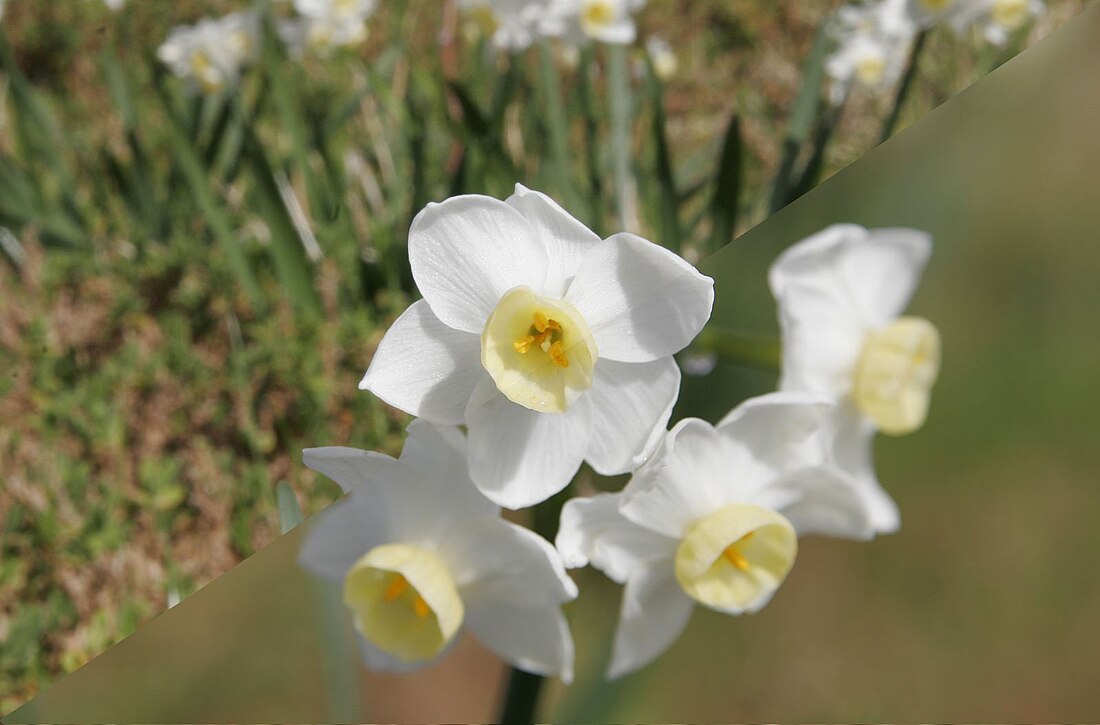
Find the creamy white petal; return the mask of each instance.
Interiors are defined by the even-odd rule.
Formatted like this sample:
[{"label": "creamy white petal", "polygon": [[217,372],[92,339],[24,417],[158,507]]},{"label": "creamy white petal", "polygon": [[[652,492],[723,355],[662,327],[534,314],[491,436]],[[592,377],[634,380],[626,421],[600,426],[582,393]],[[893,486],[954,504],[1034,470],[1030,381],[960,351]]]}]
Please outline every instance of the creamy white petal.
[{"label": "creamy white petal", "polygon": [[620,232],[588,252],[565,296],[583,315],[596,341],[600,357],[625,362],[647,362],[671,355],[683,348],[695,337],[709,318],[713,301],[713,280],[701,274],[690,264],[670,251],[635,235]]},{"label": "creamy white petal", "polygon": [[562,509],[560,526],[555,544],[568,568],[580,568],[590,563],[615,582],[623,583],[630,577],[650,567],[654,561],[668,559],[674,556],[679,541],[640,526],[625,518],[619,511],[621,494],[601,493],[589,498],[574,498],[566,502]]},{"label": "creamy white petal", "polygon": [[834,296],[838,304],[847,308],[863,325],[874,328],[884,325],[902,312],[913,294],[931,252],[931,238],[926,232],[905,228],[884,228],[868,230],[857,225],[843,224],[832,226],[790,247],[773,264],[768,278],[777,297],[813,289]]},{"label": "creamy white petal", "polygon": [[623,363],[601,358],[597,363],[592,386],[587,394],[592,413],[592,435],[585,458],[596,471],[603,475],[616,475],[636,469],[651,455],[663,436],[674,405],[678,397],[681,373],[674,359],[668,356],[648,363]]},{"label": "creamy white petal", "polygon": [[437,317],[448,326],[480,335],[489,316],[504,293],[513,287],[525,285],[540,293],[547,273],[548,257],[531,224],[515,208],[502,201],[481,195],[464,195],[429,204],[415,217],[410,228],[408,242],[410,263],[417,286]]},{"label": "creamy white petal", "polygon": [[331,505],[310,520],[298,556],[298,563],[311,572],[334,582],[342,582],[347,573],[356,562],[372,548],[387,541],[389,529],[383,508],[371,505],[369,497],[360,490]]},{"label": "creamy white petal", "polygon": [[559,604],[574,599],[577,594],[576,585],[565,571],[560,555],[546,540],[527,529],[499,518],[487,518],[456,529],[439,547],[439,554],[445,561],[464,602],[469,606],[474,602],[503,603],[526,606],[537,606],[553,603]]},{"label": "creamy white petal", "polygon": [[758,493],[750,502],[777,511],[791,523],[798,535],[815,534],[862,540],[872,539],[875,533],[871,518],[871,511],[853,478],[834,466],[812,466],[793,471],[780,477]]},{"label": "creamy white petal", "polygon": [[572,216],[552,199],[543,193],[528,189],[520,184],[516,184],[515,193],[505,201],[518,210],[532,225],[536,235],[547,251],[549,261],[544,287],[545,295],[562,298],[577,271],[586,252],[601,243],[601,238]]},{"label": "creamy white petal", "polygon": [[471,478],[484,495],[497,504],[513,510],[539,503],[564,488],[580,467],[590,438],[591,418],[587,397],[582,396],[564,413],[543,413],[534,411],[509,401],[490,383],[479,385],[466,411],[469,445],[469,470]]},{"label": "creamy white petal", "polygon": [[617,44],[629,44],[634,42],[636,35],[636,29],[633,20],[629,17],[625,17],[602,26],[592,34],[593,38],[602,42]]},{"label": "creamy white petal", "polygon": [[759,489],[784,471],[823,463],[829,454],[828,447],[832,441],[832,420],[830,416],[835,407],[830,399],[814,393],[798,392],[777,392],[748,399],[725,416],[715,428],[731,448],[743,451],[748,460],[738,467],[736,476],[728,476],[724,481],[730,488],[729,501],[749,501]]},{"label": "creamy white petal", "polygon": [[386,332],[359,387],[372,393],[391,405],[412,414],[439,423],[462,424],[465,407],[476,384],[488,375],[480,364],[481,344],[479,335],[455,329],[444,324],[435,315],[426,300],[419,300],[409,307]]},{"label": "creamy white petal", "polygon": [[680,636],[687,624],[694,608],[694,602],[684,592],[676,581],[672,560],[657,562],[648,570],[627,582],[624,591],[619,623],[615,635],[607,678],[614,679],[634,671],[649,663],[662,653]]},{"label": "creamy white petal", "polygon": [[524,606],[496,602],[471,604],[466,611],[466,625],[485,646],[519,669],[536,674],[560,677],[564,683],[569,684],[573,676],[574,645],[567,621],[558,605]]},{"label": "creamy white petal", "polygon": [[676,539],[681,538],[689,525],[723,506],[731,500],[731,486],[729,480],[737,481],[737,476],[750,465],[746,451],[733,445],[704,420],[689,418],[680,421],[667,435],[651,461],[636,472],[622,492],[623,498],[620,509],[623,515],[637,524]]},{"label": "creamy white petal", "polygon": [[847,395],[852,389],[855,368],[869,329],[844,306],[839,304],[832,293],[814,288],[792,288],[782,296],[777,296],[782,345],[781,375],[778,389],[809,391],[837,398]]},{"label": "creamy white petal", "polygon": [[423,419],[415,419],[409,426],[398,466],[392,468],[392,474],[380,483],[394,540],[400,541],[427,540],[440,541],[454,529],[470,525],[477,520],[498,515],[499,509],[479,492],[467,474],[467,442],[458,428],[433,424]]},{"label": "creamy white petal", "polygon": [[894,533],[900,528],[900,515],[897,505],[877,480],[873,464],[873,440],[876,432],[874,423],[860,413],[850,401],[846,401],[837,408],[837,422],[833,450],[837,465],[852,476],[870,512],[873,528],[879,533]]},{"label": "creamy white petal", "polygon": [[378,452],[340,446],[325,447],[303,449],[303,463],[308,467],[332,479],[346,492],[365,487],[371,491],[375,491],[373,481],[388,473],[395,461],[392,457]]}]

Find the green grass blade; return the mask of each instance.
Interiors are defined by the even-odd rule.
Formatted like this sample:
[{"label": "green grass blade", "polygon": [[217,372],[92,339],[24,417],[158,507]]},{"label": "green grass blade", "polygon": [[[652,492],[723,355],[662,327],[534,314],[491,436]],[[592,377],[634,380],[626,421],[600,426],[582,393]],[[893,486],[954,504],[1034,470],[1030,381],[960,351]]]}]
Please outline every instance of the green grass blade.
[{"label": "green grass blade", "polygon": [[792,200],[791,193],[794,181],[792,176],[797,158],[813,127],[824,78],[824,65],[830,42],[826,23],[823,23],[816,33],[810,52],[802,67],[802,81],[792,107],[787,129],[783,142],[781,162],[773,183],[773,189],[769,207],[773,214]]},{"label": "green grass blade", "polygon": [[713,252],[730,242],[735,232],[742,181],[742,165],[743,147],[739,117],[735,115],[730,120],[724,139],[715,181],[714,194],[710,204],[712,227],[707,253]]},{"label": "green grass blade", "polygon": [[284,534],[295,528],[303,522],[304,518],[294,492],[285,481],[279,481],[275,488],[280,525],[280,532]]},{"label": "green grass blade", "polygon": [[670,149],[667,136],[666,119],[663,98],[663,85],[650,64],[648,71],[648,83],[650,98],[652,105],[652,140],[655,153],[655,161],[658,192],[658,201],[657,206],[659,217],[656,227],[660,236],[659,242],[673,251],[679,252],[682,245],[682,229],[679,216],[679,196],[676,186]]},{"label": "green grass blade", "polygon": [[615,184],[616,208],[619,231],[638,232],[636,201],[634,197],[635,189],[631,158],[632,104],[629,71],[628,47],[616,44],[610,44],[606,46],[608,97],[611,152]]},{"label": "green grass blade", "polygon": [[170,144],[177,164],[206,224],[221,247],[238,282],[254,310],[260,311],[267,307],[244,250],[233,233],[231,223],[223,205],[196,150],[192,145],[182,122],[175,113],[176,106],[164,82],[165,78],[162,74],[154,86],[169,120],[167,125]]}]

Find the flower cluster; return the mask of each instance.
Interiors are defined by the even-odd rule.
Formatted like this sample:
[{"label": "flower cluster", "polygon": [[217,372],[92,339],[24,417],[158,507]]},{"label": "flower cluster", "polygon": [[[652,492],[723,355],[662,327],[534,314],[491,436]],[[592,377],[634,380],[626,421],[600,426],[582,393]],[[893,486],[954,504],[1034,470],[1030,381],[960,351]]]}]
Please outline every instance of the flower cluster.
[{"label": "flower cluster", "polygon": [[1009,35],[1045,12],[1042,0],[868,0],[842,6],[837,12],[832,27],[832,35],[836,48],[826,61],[825,69],[832,82],[830,97],[835,104],[841,103],[854,84],[873,91],[880,91],[893,85],[900,75],[917,33],[937,25],[947,25],[960,35],[972,29],[978,29],[989,42],[1000,45],[1008,41]]},{"label": "flower cluster", "polygon": [[[877,429],[897,435],[921,425],[938,367],[939,339],[931,322],[900,315],[931,251],[928,235],[912,230],[834,226],[792,247],[776,261],[769,278],[778,303],[784,353],[780,391],[743,402],[716,425],[688,417],[666,431],[681,377],[672,355],[687,346],[710,318],[714,283],[673,252],[624,232],[601,239],[545,195],[519,186],[508,200],[472,195],[430,204],[412,221],[408,242],[412,274],[423,296],[384,335],[360,386],[414,416],[400,459],[349,448],[309,449],[304,463],[338,482],[348,495],[321,515],[302,546],[301,563],[320,575],[341,582],[369,666],[398,672],[423,665],[443,653],[463,626],[514,666],[535,673],[571,678],[573,643],[560,606],[578,594],[565,569],[591,565],[625,586],[608,678],[626,674],[652,661],[681,634],[696,603],[730,615],[756,611],[769,601],[795,562],[798,536],[811,533],[865,540],[898,527],[896,506],[873,477],[869,440]],[[632,474],[623,491],[566,501],[555,545],[499,517],[499,506],[516,509],[538,504],[566,487],[584,460],[599,474]]]},{"label": "flower cluster", "polygon": [[[254,10],[231,13],[220,18],[204,18],[193,24],[173,27],[157,52],[158,57],[177,76],[186,80],[193,91],[214,93],[236,84],[244,67],[256,61],[260,48],[261,19]],[[366,21],[375,9],[378,0],[292,0],[297,16],[278,18],[277,34],[293,56],[300,56],[308,49],[327,50],[361,43],[367,36]]]},{"label": "flower cluster", "polygon": [[645,5],[645,0],[460,0],[460,6],[492,39],[497,47],[510,50],[527,49],[538,37],[557,38],[572,46],[584,45],[594,40],[608,43],[627,44],[634,42],[637,33],[632,15]]}]

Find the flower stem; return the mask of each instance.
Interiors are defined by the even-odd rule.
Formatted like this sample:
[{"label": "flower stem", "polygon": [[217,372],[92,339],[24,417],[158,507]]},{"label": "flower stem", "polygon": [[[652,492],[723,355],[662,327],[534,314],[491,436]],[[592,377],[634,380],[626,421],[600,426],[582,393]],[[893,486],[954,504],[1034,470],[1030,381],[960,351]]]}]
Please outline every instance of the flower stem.
[{"label": "flower stem", "polygon": [[510,671],[507,691],[499,719],[503,725],[526,725],[534,722],[535,709],[543,682],[545,677],[523,671],[512,667]]},{"label": "flower stem", "polygon": [[910,92],[916,73],[919,58],[928,34],[928,30],[922,30],[916,35],[901,82],[898,87],[893,106],[883,126],[880,138],[880,143],[886,141],[892,134],[899,119],[901,110]]},{"label": "flower stem", "polygon": [[712,353],[723,362],[772,371],[779,370],[781,353],[779,341],[774,338],[740,334],[715,328],[705,328],[695,340],[692,347],[695,351]]},{"label": "flower stem", "polygon": [[634,196],[634,179],[631,166],[631,95],[627,48],[618,44],[608,44],[605,50],[607,61],[607,89],[610,120],[610,137],[617,203],[616,208],[619,231],[638,232],[637,212]]}]

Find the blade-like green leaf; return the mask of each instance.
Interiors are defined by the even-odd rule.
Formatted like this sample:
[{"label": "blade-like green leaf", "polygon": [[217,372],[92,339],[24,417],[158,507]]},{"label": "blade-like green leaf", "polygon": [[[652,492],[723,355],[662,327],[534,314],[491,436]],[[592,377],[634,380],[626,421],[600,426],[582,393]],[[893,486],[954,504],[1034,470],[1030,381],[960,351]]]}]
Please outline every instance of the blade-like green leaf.
[{"label": "blade-like green leaf", "polygon": [[735,232],[740,196],[742,172],[742,141],[739,118],[735,115],[730,120],[724,139],[715,181],[714,194],[710,204],[712,227],[707,253],[715,251],[731,241]]}]

